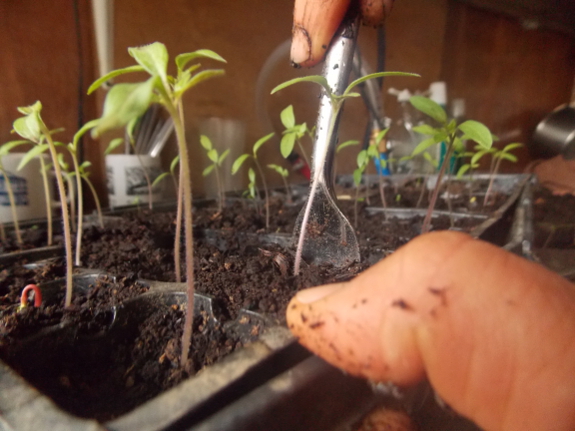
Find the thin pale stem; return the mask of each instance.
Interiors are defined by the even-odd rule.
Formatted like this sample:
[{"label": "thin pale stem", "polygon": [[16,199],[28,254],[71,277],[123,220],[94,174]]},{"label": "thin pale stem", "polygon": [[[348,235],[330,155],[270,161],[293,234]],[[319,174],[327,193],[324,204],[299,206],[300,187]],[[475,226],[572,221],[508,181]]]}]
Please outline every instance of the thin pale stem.
[{"label": "thin pale stem", "polygon": [[223,197],[222,186],[220,176],[218,169],[218,166],[216,165],[214,170],[215,170],[218,194],[218,212],[222,213],[223,205]]},{"label": "thin pale stem", "polygon": [[287,197],[287,201],[288,203],[292,203],[292,194],[291,189],[287,181],[286,176],[285,178],[282,174],[281,176],[286,190]]},{"label": "thin pale stem", "polygon": [[81,259],[82,232],[83,234],[83,213],[84,207],[83,202],[83,194],[82,185],[79,166],[77,157],[75,152],[71,152],[75,173],[78,197],[77,208],[78,206],[78,226],[76,239],[75,262],[76,267],[81,265],[80,257]]},{"label": "thin pale stem", "polygon": [[262,169],[256,157],[254,157],[254,160],[258,170],[262,178],[262,182],[264,189],[265,198],[266,226],[266,230],[269,230],[269,197],[267,183]]},{"label": "thin pale stem", "polygon": [[93,185],[89,179],[88,177],[84,176],[82,177],[90,189],[96,204],[97,211],[99,223],[101,228],[104,228],[103,216],[102,213],[101,204],[96,191]]},{"label": "thin pale stem", "polygon": [[451,137],[445,156],[442,162],[440,170],[438,174],[437,181],[431,199],[422,227],[422,233],[425,233],[429,231],[431,222],[432,215],[437,199],[441,185],[442,179],[445,173],[447,165],[449,164],[449,161],[453,147],[454,138]]},{"label": "thin pale stem", "polygon": [[76,217],[74,187],[74,183],[72,177],[66,172],[62,172],[68,186],[68,200],[70,203],[70,220],[72,232],[76,232],[76,224],[75,219]]},{"label": "thin pale stem", "polygon": [[174,252],[174,256],[175,272],[176,282],[181,282],[181,265],[180,260],[181,238],[182,222],[183,204],[183,185],[180,179],[178,190],[177,206],[176,227],[175,231]]},{"label": "thin pale stem", "polygon": [[308,167],[311,167],[310,162],[310,161],[304,148],[299,138],[298,137],[297,142],[303,157]]},{"label": "thin pale stem", "polygon": [[46,203],[47,221],[47,245],[50,246],[53,244],[53,232],[51,196],[50,194],[49,183],[44,159],[41,154],[39,158],[41,165],[41,172],[43,180],[44,191]]},{"label": "thin pale stem", "polygon": [[490,177],[490,181],[486,193],[483,204],[484,208],[486,206],[489,200],[493,186],[495,177],[500,167],[500,164],[502,160],[502,158],[498,158],[497,162],[495,165],[495,167],[491,173]]},{"label": "thin pale stem", "polygon": [[66,260],[66,287],[65,306],[66,308],[71,305],[73,284],[72,286],[72,252],[71,235],[70,222],[67,204],[66,201],[66,195],[63,181],[62,172],[59,165],[55,146],[48,129],[44,124],[41,124],[42,132],[48,142],[49,148],[53,163],[59,192],[64,228],[64,236]]},{"label": "thin pale stem", "polygon": [[382,202],[382,205],[384,209],[384,220],[387,220],[387,214],[385,210],[387,209],[387,205],[385,195],[385,185],[383,180],[383,176],[378,171],[379,190],[380,194],[380,198]]},{"label": "thin pale stem", "polygon": [[12,216],[17,242],[18,244],[22,244],[22,240],[16,209],[16,204],[11,183],[7,174],[4,169],[0,166],[0,170],[4,177],[10,204]]}]

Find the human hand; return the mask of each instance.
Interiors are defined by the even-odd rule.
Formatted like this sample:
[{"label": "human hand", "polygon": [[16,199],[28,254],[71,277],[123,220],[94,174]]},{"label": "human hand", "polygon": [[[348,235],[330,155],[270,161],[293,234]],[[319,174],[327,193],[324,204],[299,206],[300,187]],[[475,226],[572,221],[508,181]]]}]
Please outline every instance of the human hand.
[{"label": "human hand", "polygon": [[454,409],[487,430],[575,430],[575,286],[556,274],[494,246],[459,233],[442,232],[422,235],[349,282],[300,291],[288,306],[287,318],[289,327],[302,344],[332,364],[354,375],[377,381],[391,381],[399,385],[411,385],[426,377],[440,396]]},{"label": "human hand", "polygon": [[292,63],[298,66],[311,67],[323,60],[332,39],[350,5],[359,7],[363,23],[372,26],[382,25],[386,17],[390,13],[394,0],[296,0],[294,10],[294,21],[292,31],[293,36],[292,40],[291,57]]}]

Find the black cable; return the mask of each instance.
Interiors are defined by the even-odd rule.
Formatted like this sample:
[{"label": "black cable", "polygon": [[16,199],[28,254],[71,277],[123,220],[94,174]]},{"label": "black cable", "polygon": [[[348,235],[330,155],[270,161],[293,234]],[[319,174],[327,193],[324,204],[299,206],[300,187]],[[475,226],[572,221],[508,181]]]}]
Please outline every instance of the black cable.
[{"label": "black cable", "polygon": [[[84,63],[82,45],[82,38],[80,18],[79,13],[78,0],[72,0],[75,25],[77,54],[78,58],[78,91],[77,108],[78,112],[77,121],[77,131],[84,125]],[[80,138],[78,149],[78,156],[80,165],[84,160],[84,153],[83,138]]]},{"label": "black cable", "polygon": [[[385,71],[386,57],[386,35],[385,26],[383,26],[378,28],[377,33],[377,61],[376,72]],[[384,78],[382,77],[377,80],[380,88],[384,87],[383,86],[383,82]]]}]

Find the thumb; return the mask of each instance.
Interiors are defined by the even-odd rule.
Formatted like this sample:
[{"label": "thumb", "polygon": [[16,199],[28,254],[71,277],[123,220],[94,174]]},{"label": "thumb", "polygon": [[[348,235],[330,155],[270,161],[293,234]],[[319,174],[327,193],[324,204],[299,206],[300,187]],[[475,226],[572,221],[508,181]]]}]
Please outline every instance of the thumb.
[{"label": "thumb", "polygon": [[411,385],[426,376],[440,396],[460,413],[488,430],[534,430],[547,429],[572,430],[575,426],[575,287],[558,275],[496,247],[459,233],[442,232],[422,235],[350,282],[301,291],[290,303],[287,314],[288,324],[301,343],[331,363],[355,375],[378,381],[391,381],[400,385]]}]

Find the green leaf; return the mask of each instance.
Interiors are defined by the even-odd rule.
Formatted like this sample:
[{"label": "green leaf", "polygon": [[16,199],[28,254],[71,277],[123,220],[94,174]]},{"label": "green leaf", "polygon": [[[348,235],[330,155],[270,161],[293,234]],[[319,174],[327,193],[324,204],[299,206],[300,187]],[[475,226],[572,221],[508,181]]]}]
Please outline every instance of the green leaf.
[{"label": "green leaf", "polygon": [[115,138],[109,143],[105,151],[105,155],[106,155],[110,154],[113,150],[117,148],[124,143],[124,138]]},{"label": "green leaf", "polygon": [[142,116],[150,105],[152,98],[152,93],[156,78],[152,78],[142,83],[118,84],[112,87],[106,96],[103,115],[97,125],[92,131],[92,136],[96,137],[109,130],[122,127]]},{"label": "green leaf", "polygon": [[21,113],[25,115],[28,115],[34,113],[38,114],[40,113],[42,109],[42,105],[40,101],[37,101],[33,104],[28,106],[22,107],[17,107],[17,110]]},{"label": "green leaf", "polygon": [[257,152],[261,146],[272,138],[275,134],[274,132],[271,133],[261,138],[254,144],[253,149],[253,154],[254,158],[256,157],[257,153]]},{"label": "green leaf", "polygon": [[356,168],[353,173],[353,177],[354,183],[356,187],[360,185],[361,183],[362,176],[363,172],[363,169],[361,168]]},{"label": "green leaf", "polygon": [[486,149],[492,148],[493,140],[492,135],[487,127],[481,123],[473,120],[468,120],[458,126],[459,130],[460,130],[471,139],[478,143],[482,147]]},{"label": "green leaf", "polygon": [[438,163],[429,153],[425,152],[424,151],[423,155],[426,160],[433,166],[437,169],[438,165]]},{"label": "green leaf", "polygon": [[390,128],[386,128],[386,129],[381,130],[376,136],[375,140],[376,144],[379,144],[384,138],[388,132]]},{"label": "green leaf", "polygon": [[410,103],[418,110],[429,116],[440,123],[445,124],[447,120],[447,116],[445,111],[440,105],[428,98],[421,96],[412,96],[410,99]]},{"label": "green leaf", "polygon": [[453,147],[456,154],[457,152],[456,156],[461,156],[461,152],[462,154],[465,150],[465,147],[462,140],[458,137],[455,137],[453,144]]},{"label": "green leaf", "polygon": [[242,154],[235,160],[232,166],[232,172],[231,170],[232,175],[235,175],[241,167],[247,158],[251,157],[251,155],[249,154]]},{"label": "green leaf", "polygon": [[172,161],[170,165],[170,172],[174,173],[174,170],[177,165],[178,164],[180,160],[180,156],[178,155],[176,155]]},{"label": "green leaf", "polygon": [[363,168],[367,163],[368,159],[367,150],[363,150],[358,153],[356,161],[357,163],[358,168]]},{"label": "green leaf", "polygon": [[256,175],[254,170],[252,169],[254,168],[249,168],[248,175],[248,177],[252,185],[255,184],[256,179]]},{"label": "green leaf", "polygon": [[377,146],[378,145],[369,145],[367,149],[367,153],[368,157],[373,158],[378,158],[379,156],[379,152]]},{"label": "green leaf", "polygon": [[229,155],[230,149],[226,149],[220,156],[218,160],[218,166],[221,166],[223,162],[227,157]]},{"label": "green leaf", "polygon": [[329,96],[332,93],[326,78],[320,75],[313,75],[311,76],[301,77],[292,79],[281,84],[280,84],[273,89],[270,94],[274,94],[279,91],[294,84],[302,82],[311,82],[316,83],[323,87]]},{"label": "green leaf", "polygon": [[296,138],[295,134],[290,132],[283,135],[280,145],[280,150],[282,157],[287,158],[292,152],[295,145],[295,142]]},{"label": "green leaf", "polygon": [[82,170],[84,170],[92,166],[92,163],[89,161],[85,161],[78,167]]},{"label": "green leaf", "polygon": [[421,134],[429,135],[433,136],[440,132],[440,130],[424,124],[419,126],[413,127],[413,131],[414,131]]},{"label": "green leaf", "polygon": [[515,149],[523,147],[524,145],[520,143],[512,143],[505,146],[502,151],[506,153],[507,153]]},{"label": "green leaf", "polygon": [[129,73],[136,72],[142,72],[146,70],[143,67],[138,65],[134,65],[125,68],[119,69],[112,71],[101,77],[92,83],[89,88],[87,92],[88,96],[92,93],[103,84],[117,76]]},{"label": "green leaf", "polygon": [[341,96],[339,97],[346,98],[352,98],[361,97],[361,94],[356,92],[348,92],[350,93],[346,93],[345,96]]},{"label": "green leaf", "polygon": [[470,160],[471,165],[477,165],[479,160],[486,154],[487,154],[487,151],[483,150],[479,150],[472,156],[471,161]]},{"label": "green leaf", "polygon": [[295,117],[293,107],[293,105],[290,105],[287,107],[281,112],[280,117],[282,123],[286,129],[290,129],[294,127],[295,125]]},{"label": "green leaf", "polygon": [[463,164],[459,169],[456,176],[458,177],[456,178],[461,178],[464,174],[470,170],[471,166],[470,164]]},{"label": "green leaf", "polygon": [[80,138],[89,130],[96,126],[100,120],[99,119],[95,119],[90,121],[82,126],[74,135],[72,144],[75,152],[76,148],[77,149]]},{"label": "green leaf", "polygon": [[218,161],[218,155],[217,150],[213,149],[210,149],[207,153],[208,158],[214,163],[217,163]]},{"label": "green leaf", "polygon": [[36,143],[40,141],[41,137],[42,137],[41,128],[42,121],[39,115],[39,112],[31,112],[23,117],[16,119],[13,124],[13,127],[16,133],[17,133],[22,137]]},{"label": "green leaf", "polygon": [[158,41],[150,44],[139,47],[128,48],[128,52],[136,61],[139,64],[152,76],[159,76],[164,83],[167,79],[167,72],[168,54],[166,46]]},{"label": "green leaf", "polygon": [[515,155],[509,153],[505,153],[503,152],[498,156],[502,159],[504,159],[514,163],[516,163],[518,159],[517,158]]},{"label": "green leaf", "polygon": [[165,172],[162,173],[156,177],[152,183],[152,188],[156,187],[162,180],[169,176],[169,173]]},{"label": "green leaf", "polygon": [[212,164],[207,167],[206,167],[202,173],[203,176],[205,177],[209,175],[215,168],[217,166],[214,164]]},{"label": "green leaf", "polygon": [[200,142],[202,146],[206,151],[210,151],[213,147],[211,140],[205,135],[201,135],[200,138]]},{"label": "green leaf", "polygon": [[49,145],[47,144],[42,144],[40,145],[36,145],[24,155],[19,164],[17,168],[18,172],[20,170],[29,163],[32,159],[46,151],[49,147]]},{"label": "green leaf", "polygon": [[268,164],[267,167],[273,170],[279,174],[283,176],[282,171],[282,167],[279,166],[275,164]]},{"label": "green leaf", "polygon": [[399,76],[403,76],[420,77],[420,75],[411,73],[397,72],[378,72],[376,73],[369,74],[357,79],[350,83],[344,92],[342,96],[347,96],[355,86],[359,85],[368,80],[372,79],[376,79],[382,77]]},{"label": "green leaf", "polygon": [[179,70],[183,70],[185,68],[186,64],[198,58],[205,58],[227,63],[225,59],[218,54],[211,50],[205,49],[200,49],[193,52],[180,54],[175,57],[175,62]]},{"label": "green leaf", "polygon": [[184,93],[191,88],[206,80],[216,77],[224,75],[225,71],[222,69],[208,69],[200,72],[195,75],[184,85],[180,85],[176,84],[174,93],[178,97]]},{"label": "green leaf", "polygon": [[5,155],[9,153],[10,151],[18,146],[25,144],[30,144],[31,142],[27,140],[13,140],[15,141],[11,141],[7,142],[0,147],[0,157]]},{"label": "green leaf", "polygon": [[414,150],[413,149],[412,156],[413,156],[417,155],[425,151],[429,148],[437,144],[438,142],[433,138],[428,138],[419,143]]},{"label": "green leaf", "polygon": [[347,147],[354,146],[359,144],[359,141],[357,140],[350,140],[346,141],[337,146],[336,151],[336,153],[338,153],[343,149]]}]

